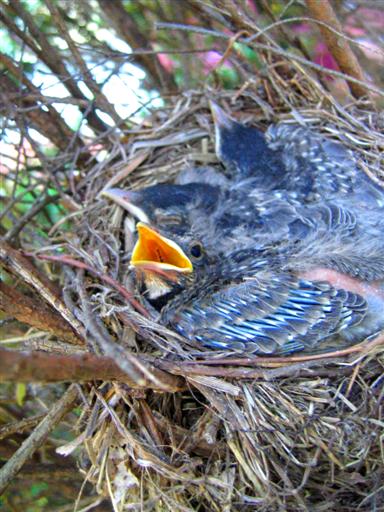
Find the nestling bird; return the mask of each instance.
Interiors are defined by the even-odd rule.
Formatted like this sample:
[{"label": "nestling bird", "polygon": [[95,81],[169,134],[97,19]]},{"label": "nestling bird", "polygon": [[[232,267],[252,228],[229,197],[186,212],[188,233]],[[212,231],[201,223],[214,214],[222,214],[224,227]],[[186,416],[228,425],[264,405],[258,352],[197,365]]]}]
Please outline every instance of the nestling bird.
[{"label": "nestling bird", "polygon": [[[151,299],[166,298],[161,304],[160,320],[183,335],[209,347],[232,349],[259,354],[275,354],[315,348],[338,332],[350,341],[356,341],[384,327],[384,192],[358,169],[353,157],[341,146],[305,131],[311,146],[294,157],[294,148],[299,147],[303,132],[282,129],[272,143],[291,149],[288,156],[280,147],[278,159],[273,165],[279,172],[270,172],[271,165],[243,165],[245,159],[230,151],[232,162],[228,164],[228,148],[217,150],[231,174],[228,179],[211,172],[191,171],[180,185],[157,186],[129,193],[113,189],[103,194],[117,202],[146,224],[139,224],[139,238],[131,259],[132,267],[142,272],[153,285],[148,295]],[[271,149],[264,140],[258,146],[260,162],[269,161]],[[348,162],[348,173],[344,176],[341,172],[343,161]],[[326,152],[325,165],[321,163],[319,153]],[[330,173],[332,157],[336,171],[335,177]],[[256,145],[243,148],[251,153]],[[295,180],[299,194],[290,182]]]},{"label": "nestling bird", "polygon": [[250,180],[245,186],[267,190],[282,189],[293,192],[301,203],[308,202],[353,196],[354,202],[379,208],[384,206],[382,187],[376,184],[358,168],[353,153],[341,145],[296,124],[283,124],[271,125],[264,134],[255,128],[246,126],[232,119],[215,103],[211,102],[211,108],[215,125],[215,142],[216,154],[227,170],[233,181]]},{"label": "nestling bird", "polygon": [[265,246],[260,250],[250,247],[227,254],[204,271],[203,275],[197,274],[193,284],[184,288],[161,312],[162,321],[173,326],[180,333],[205,345],[257,353],[282,353],[314,347],[337,333],[341,333],[349,341],[356,341],[384,327],[384,239],[373,240],[362,230],[353,214],[330,205],[322,205],[319,211],[311,211],[317,218],[303,240],[288,241],[280,245]]},{"label": "nestling bird", "polygon": [[[257,353],[285,353],[314,347],[339,331],[348,339],[354,341],[378,330],[384,325],[384,239],[377,236],[371,237],[371,233],[384,233],[383,221],[374,222],[369,214],[358,219],[352,212],[332,204],[322,203],[294,208],[282,214],[279,222],[272,218],[270,222],[281,226],[275,233],[247,235],[244,239],[220,240],[220,228],[210,233],[202,223],[195,225],[193,238],[189,230],[174,229],[172,239],[165,237],[166,221],[161,233],[139,225],[139,239],[131,259],[132,266],[138,271],[145,272],[150,283],[156,275],[158,279],[149,290],[148,298],[154,300],[164,295],[166,304],[161,311],[161,322],[171,326],[181,334],[205,345]],[[226,215],[218,203],[212,214]],[[135,195],[137,200],[145,189]],[[194,217],[198,217],[195,204]],[[166,216],[163,209],[163,223]]]}]

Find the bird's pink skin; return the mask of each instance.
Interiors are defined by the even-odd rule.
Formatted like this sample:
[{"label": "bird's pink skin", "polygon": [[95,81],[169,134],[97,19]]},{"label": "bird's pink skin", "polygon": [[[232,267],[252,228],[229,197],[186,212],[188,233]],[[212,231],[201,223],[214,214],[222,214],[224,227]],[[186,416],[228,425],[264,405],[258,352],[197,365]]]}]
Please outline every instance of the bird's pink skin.
[{"label": "bird's pink skin", "polygon": [[325,281],[330,283],[335,289],[344,289],[359,294],[364,297],[368,295],[372,295],[380,297],[384,302],[384,296],[383,281],[373,281],[370,283],[354,278],[342,273],[329,269],[320,267],[315,269],[299,274],[301,278],[313,281]]}]

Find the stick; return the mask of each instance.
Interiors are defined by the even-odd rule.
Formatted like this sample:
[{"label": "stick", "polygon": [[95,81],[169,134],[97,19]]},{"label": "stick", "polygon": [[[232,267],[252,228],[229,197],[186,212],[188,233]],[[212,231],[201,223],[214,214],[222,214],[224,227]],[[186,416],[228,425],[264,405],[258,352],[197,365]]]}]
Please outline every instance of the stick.
[{"label": "stick", "polygon": [[15,477],[27,460],[32,456],[35,451],[41,447],[51,432],[61,420],[73,407],[78,397],[78,393],[75,385],[71,385],[58,402],[56,402],[45,417],[28,438],[24,441],[16,452],[0,470],[0,493],[1,495]]},{"label": "stick", "polygon": [[[328,48],[334,58],[342,71],[346,74],[360,81],[365,81],[365,77],[361,67],[347,40],[335,33],[332,29],[342,33],[342,27],[331,5],[328,0],[306,0],[307,7],[314,19],[320,22],[319,28],[324,38]],[[358,98],[367,95],[367,90],[359,84],[354,82],[350,82],[349,86],[354,96]]]},{"label": "stick", "polygon": [[69,355],[54,355],[41,352],[23,352],[12,350],[0,349],[0,381],[25,382],[58,382],[62,381],[81,382],[99,380],[114,380],[123,382],[133,388],[149,388],[158,391],[174,392],[185,388],[184,379],[157,368],[132,354],[126,354],[127,361],[124,372],[111,357],[99,356],[88,353]]}]

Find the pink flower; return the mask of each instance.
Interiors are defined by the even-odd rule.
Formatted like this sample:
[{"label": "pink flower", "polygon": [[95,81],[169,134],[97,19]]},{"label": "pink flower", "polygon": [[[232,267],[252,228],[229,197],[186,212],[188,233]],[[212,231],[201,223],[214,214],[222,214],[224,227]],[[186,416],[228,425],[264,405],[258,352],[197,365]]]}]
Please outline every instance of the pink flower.
[{"label": "pink flower", "polygon": [[334,70],[339,70],[338,66],[335,60],[324,42],[318,42],[315,47],[314,52],[314,62],[326,68]]},{"label": "pink flower", "polygon": [[246,4],[249,10],[253,12],[253,13],[257,15],[258,14],[258,10],[256,5],[255,4],[253,0],[246,0]]},{"label": "pink flower", "polygon": [[369,28],[378,31],[384,31],[384,12],[378,9],[364,8],[359,8],[356,13],[349,16],[347,18],[344,30],[349,35],[355,37],[366,36]]},{"label": "pink flower", "polygon": [[201,55],[204,63],[204,68],[206,71],[210,71],[214,69],[218,64],[223,56],[218,52],[213,50]]},{"label": "pink flower", "polygon": [[[206,53],[200,54],[203,62],[203,65],[205,72],[209,72],[216,68],[217,66],[220,62],[222,58],[222,54],[217,51],[212,50]],[[227,60],[223,63],[228,67],[232,67],[231,63]]]},{"label": "pink flower", "polygon": [[309,23],[299,23],[301,24],[296,24],[292,26],[292,31],[296,33],[297,34],[307,34],[311,32],[312,30],[312,29]]},{"label": "pink flower", "polygon": [[362,20],[367,26],[371,28],[375,28],[380,30],[384,30],[384,11],[379,9],[367,8],[359,8],[356,14],[349,17],[348,21],[356,24],[360,24],[358,20]]},{"label": "pink flower", "polygon": [[172,73],[174,69],[174,64],[167,54],[163,53],[159,53],[158,55],[157,53],[157,57],[160,63],[160,64],[167,72]]}]

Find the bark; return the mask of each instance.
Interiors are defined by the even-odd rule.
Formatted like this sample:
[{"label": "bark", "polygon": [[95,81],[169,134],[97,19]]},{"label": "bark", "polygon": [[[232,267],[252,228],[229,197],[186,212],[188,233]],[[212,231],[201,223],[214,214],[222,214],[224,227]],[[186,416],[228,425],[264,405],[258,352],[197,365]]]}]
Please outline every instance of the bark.
[{"label": "bark", "polygon": [[77,345],[82,344],[82,339],[78,337],[61,315],[51,308],[37,296],[29,297],[16,289],[0,282],[0,309],[9,316],[15,318],[21,322],[40,330],[49,332],[58,338]]},{"label": "bark", "polygon": [[18,251],[5,242],[0,240],[0,261],[8,271],[20,278],[28,285],[36,290],[37,294],[45,301],[67,322],[69,327],[74,331],[78,340],[77,344],[85,344],[85,336],[83,327],[80,323],[69,310],[61,299],[55,286],[26,258]]},{"label": "bark", "polygon": [[46,414],[40,414],[40,415],[22,419],[22,420],[4,424],[0,428],[0,441],[8,437],[15,435],[21,435],[24,431],[29,430],[35,427],[44,418]]},{"label": "bark", "polygon": [[[157,391],[175,392],[185,388],[185,382],[183,378],[169,374],[136,357],[138,364],[132,368],[131,374],[123,370],[109,357],[98,356],[88,353],[72,355],[54,355],[41,352],[22,352],[0,348],[0,357],[1,361],[0,372],[0,381],[23,382],[85,382],[98,380],[105,381],[118,381],[126,384],[133,389],[153,389]],[[138,377],[139,367],[143,369]]]},{"label": "bark", "polygon": [[[335,59],[341,70],[347,75],[362,81],[367,80],[356,56],[353,52],[347,40],[324,25],[324,23],[338,32],[343,33],[342,27],[329,1],[327,0],[306,0],[308,10],[315,20],[321,22],[319,28],[323,36],[329,50]],[[350,82],[349,86],[354,96],[359,98],[368,94],[367,88],[354,82]]]}]

